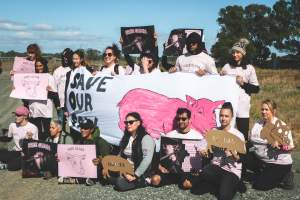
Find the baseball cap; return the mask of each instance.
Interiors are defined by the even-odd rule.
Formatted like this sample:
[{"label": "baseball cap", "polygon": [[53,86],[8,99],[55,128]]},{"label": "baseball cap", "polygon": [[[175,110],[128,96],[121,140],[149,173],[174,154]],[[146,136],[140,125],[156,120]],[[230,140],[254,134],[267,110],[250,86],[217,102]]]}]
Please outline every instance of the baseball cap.
[{"label": "baseball cap", "polygon": [[14,114],[22,116],[28,116],[29,115],[29,111],[27,107],[23,106],[20,106],[16,108],[15,112],[13,112]]},{"label": "baseball cap", "polygon": [[80,121],[79,127],[85,129],[93,129],[95,127],[93,121],[90,119],[87,119],[83,120],[81,123]]}]

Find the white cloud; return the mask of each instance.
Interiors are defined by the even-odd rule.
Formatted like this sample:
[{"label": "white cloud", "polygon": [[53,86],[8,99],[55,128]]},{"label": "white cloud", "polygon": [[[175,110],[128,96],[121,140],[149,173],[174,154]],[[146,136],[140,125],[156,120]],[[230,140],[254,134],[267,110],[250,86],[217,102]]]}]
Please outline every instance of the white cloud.
[{"label": "white cloud", "polygon": [[49,31],[54,30],[53,26],[48,24],[35,24],[37,25],[33,25],[32,29],[36,31]]},{"label": "white cloud", "polygon": [[25,31],[18,31],[20,32],[16,32],[16,34],[15,34],[17,38],[22,39],[33,39],[33,35],[34,37],[33,33]]},{"label": "white cloud", "polygon": [[7,20],[0,20],[0,30],[13,31],[21,31],[26,29],[27,28],[25,24],[11,21]]}]

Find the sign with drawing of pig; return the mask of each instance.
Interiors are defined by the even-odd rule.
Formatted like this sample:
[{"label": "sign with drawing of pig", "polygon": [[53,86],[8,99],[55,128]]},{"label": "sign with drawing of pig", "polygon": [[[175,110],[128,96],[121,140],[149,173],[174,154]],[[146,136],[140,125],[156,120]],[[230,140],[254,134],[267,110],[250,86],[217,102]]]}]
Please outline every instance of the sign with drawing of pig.
[{"label": "sign with drawing of pig", "polygon": [[14,83],[14,87],[10,95],[10,97],[21,99],[36,100],[47,100],[47,96],[48,92],[47,89],[46,89],[49,83],[49,74],[45,73],[20,73],[14,75],[14,80],[13,78]]},{"label": "sign with drawing of pig", "polygon": [[84,67],[76,70],[70,75],[70,82],[67,92],[67,107],[70,112],[69,124],[74,128],[78,128],[79,123],[86,118],[92,119],[101,129],[101,136],[110,143],[118,145],[121,138],[122,138],[125,127],[124,123],[127,113],[132,112],[138,112],[141,116],[143,120],[143,124],[149,134],[155,139],[159,139],[162,133],[167,133],[173,129],[173,122],[176,114],[176,110],[180,107],[188,108],[191,112],[191,126],[202,134],[206,131],[217,126],[219,122],[218,117],[220,108],[224,102],[230,101],[236,111],[240,89],[236,83],[235,78],[228,76],[210,75],[202,77],[189,73],[182,73],[178,72],[173,74],[166,73],[110,77],[105,74],[99,73],[93,77]]}]

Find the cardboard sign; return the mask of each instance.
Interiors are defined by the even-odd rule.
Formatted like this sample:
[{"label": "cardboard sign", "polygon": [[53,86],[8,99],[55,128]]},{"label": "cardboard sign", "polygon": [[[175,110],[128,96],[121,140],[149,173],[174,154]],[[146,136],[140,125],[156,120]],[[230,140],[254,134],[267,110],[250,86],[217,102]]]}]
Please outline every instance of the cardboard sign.
[{"label": "cardboard sign", "polygon": [[14,73],[35,73],[35,63],[32,61],[30,61],[23,57],[15,57],[14,60],[13,69]]},{"label": "cardboard sign", "polygon": [[25,139],[22,143],[22,150],[24,154],[23,158],[22,169],[22,174],[23,178],[38,177],[42,175],[41,171],[47,171],[48,169],[48,162],[51,160],[55,160],[56,148],[57,148],[56,144],[33,140],[29,140]]},{"label": "cardboard sign", "polygon": [[183,139],[166,137],[162,136],[161,139],[161,147],[160,164],[170,171],[170,173],[179,173],[188,172],[197,173],[201,171],[202,167],[202,157],[197,150],[201,148],[201,144],[200,140]]},{"label": "cardboard sign", "polygon": [[289,141],[288,135],[290,131],[290,128],[286,125],[281,122],[283,121],[278,120],[274,123],[276,124],[271,124],[273,123],[269,122],[266,123],[261,131],[261,138],[267,140],[269,144],[273,144],[276,140],[280,145],[286,145],[290,144],[290,139]]},{"label": "cardboard sign", "polygon": [[186,39],[189,35],[190,33],[195,32],[199,34],[201,37],[203,42],[203,29],[175,29],[173,30],[172,30],[169,36],[168,40],[164,45],[164,55],[169,56],[178,56],[186,53],[187,52],[186,47]]},{"label": "cardboard sign", "polygon": [[114,172],[119,172],[121,177],[122,174],[123,176],[127,174],[134,175],[134,167],[133,165],[129,163],[129,161],[119,156],[110,155],[104,157],[101,162],[102,162],[103,169],[102,173],[104,177],[109,177],[109,171]]},{"label": "cardboard sign", "polygon": [[139,27],[121,27],[121,36],[123,40],[122,46],[122,50],[124,54],[139,54],[145,50],[153,50],[155,47],[154,30],[154,26],[141,26]]},{"label": "cardboard sign", "polygon": [[57,151],[59,161],[58,164],[58,175],[64,177],[74,177],[93,178],[97,178],[97,166],[94,165],[92,161],[96,156],[96,149],[95,145],[76,145],[58,144]]},{"label": "cardboard sign", "polygon": [[210,152],[213,152],[212,149],[213,146],[226,149],[234,152],[235,151],[242,154],[246,154],[246,151],[245,142],[243,141],[238,137],[231,133],[225,131],[219,130],[210,130],[205,136],[205,138],[207,142],[207,146]]},{"label": "cardboard sign", "polygon": [[11,93],[10,97],[21,99],[36,100],[47,100],[47,96],[48,92],[46,88],[47,88],[49,80],[49,74],[45,73],[29,73],[25,74],[15,74],[14,77],[14,88]]}]

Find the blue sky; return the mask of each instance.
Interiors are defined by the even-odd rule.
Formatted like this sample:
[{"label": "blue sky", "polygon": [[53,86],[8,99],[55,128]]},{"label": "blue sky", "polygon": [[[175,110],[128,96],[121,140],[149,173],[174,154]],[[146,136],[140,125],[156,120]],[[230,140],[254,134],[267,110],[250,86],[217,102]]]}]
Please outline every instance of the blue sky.
[{"label": "blue sky", "polygon": [[28,44],[34,42],[39,44],[44,52],[61,52],[65,47],[69,47],[73,49],[84,48],[95,48],[102,51],[105,47],[113,42],[118,42],[120,37],[120,26],[127,26],[155,25],[155,30],[158,35],[158,43],[160,47],[166,40],[171,30],[175,28],[204,28],[205,41],[208,49],[215,43],[217,34],[219,27],[216,21],[218,17],[218,13],[221,8],[231,5],[240,5],[245,6],[252,3],[263,4],[270,6],[274,4],[275,0],[246,1],[242,0],[238,1],[228,0],[187,0],[183,1],[169,0],[154,0],[150,1],[136,0],[69,0],[28,0],[24,1],[16,0],[9,0],[1,2],[0,21],[0,51],[5,51],[12,50],[24,52]]}]

